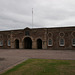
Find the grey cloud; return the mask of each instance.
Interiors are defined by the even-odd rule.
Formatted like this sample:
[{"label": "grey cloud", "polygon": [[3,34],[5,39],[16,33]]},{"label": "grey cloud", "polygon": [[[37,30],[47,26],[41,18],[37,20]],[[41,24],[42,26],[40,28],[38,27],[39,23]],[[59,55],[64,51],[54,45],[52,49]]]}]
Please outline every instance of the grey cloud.
[{"label": "grey cloud", "polygon": [[75,1],[73,0],[40,0],[42,1],[38,0],[30,0],[32,1],[28,0],[0,0],[0,30],[17,29],[22,29],[20,28],[24,29],[22,28],[28,27],[32,28],[32,12],[32,8],[34,8],[33,15],[34,26],[33,27],[55,27],[59,26],[57,27],[62,26],[75,26]]}]

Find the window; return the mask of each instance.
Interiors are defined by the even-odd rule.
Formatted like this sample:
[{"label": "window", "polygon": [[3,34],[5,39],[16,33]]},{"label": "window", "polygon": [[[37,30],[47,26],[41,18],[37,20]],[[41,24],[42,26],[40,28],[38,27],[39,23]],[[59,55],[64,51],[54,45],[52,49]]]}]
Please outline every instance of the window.
[{"label": "window", "polygon": [[60,46],[64,46],[65,44],[64,39],[60,39],[59,44]]},{"label": "window", "polygon": [[8,40],[8,46],[12,45],[11,44],[10,40]]},{"label": "window", "polygon": [[48,42],[48,46],[52,46],[52,39],[49,39]]},{"label": "window", "polygon": [[72,39],[72,45],[75,46],[75,39]]},{"label": "window", "polygon": [[28,36],[29,36],[29,31],[25,31],[25,35]]},{"label": "window", "polygon": [[0,44],[0,46],[3,46],[3,41],[1,39]]}]

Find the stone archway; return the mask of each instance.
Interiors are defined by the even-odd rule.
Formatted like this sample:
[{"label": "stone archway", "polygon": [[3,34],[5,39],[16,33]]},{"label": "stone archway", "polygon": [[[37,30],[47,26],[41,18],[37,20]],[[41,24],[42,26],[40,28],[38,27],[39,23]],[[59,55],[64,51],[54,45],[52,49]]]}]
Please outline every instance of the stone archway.
[{"label": "stone archway", "polygon": [[32,41],[30,37],[26,37],[24,40],[24,49],[32,49]]},{"label": "stone archway", "polygon": [[18,49],[19,49],[19,40],[17,38],[15,41],[15,48]]},{"label": "stone archway", "polygon": [[37,49],[42,49],[42,40],[41,39],[37,39]]}]

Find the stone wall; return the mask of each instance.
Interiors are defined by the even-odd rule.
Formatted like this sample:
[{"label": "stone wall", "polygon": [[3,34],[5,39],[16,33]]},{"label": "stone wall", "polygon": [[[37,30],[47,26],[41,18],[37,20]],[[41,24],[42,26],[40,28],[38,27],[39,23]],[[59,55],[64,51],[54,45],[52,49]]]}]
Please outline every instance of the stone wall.
[{"label": "stone wall", "polygon": [[0,46],[0,48],[6,48],[4,49],[8,48],[11,48],[11,46],[8,46],[8,40],[12,41],[11,40],[11,32],[9,31],[0,31],[0,41],[2,41],[3,45],[4,46]]},{"label": "stone wall", "polygon": [[[75,46],[72,46],[72,39],[75,38],[75,27],[60,27],[58,28],[32,28],[34,29],[27,28],[19,30],[15,30],[5,31],[0,31],[0,40],[4,41],[3,42],[3,46],[0,46],[0,48],[5,48],[6,49],[10,48],[15,49],[16,47],[15,41],[16,39],[19,40],[19,49],[24,49],[25,44],[24,46],[24,40],[27,36],[28,37],[32,40],[32,49],[37,49],[37,40],[40,39],[42,40],[42,49],[57,50],[68,50],[66,49],[71,50],[69,49],[74,50],[75,48]],[[65,44],[64,46],[60,46],[59,44],[59,40],[62,38],[63,40],[64,38]],[[48,43],[49,39],[52,39],[52,46],[49,46]],[[12,41],[11,42],[11,46],[8,46],[8,40]]]}]

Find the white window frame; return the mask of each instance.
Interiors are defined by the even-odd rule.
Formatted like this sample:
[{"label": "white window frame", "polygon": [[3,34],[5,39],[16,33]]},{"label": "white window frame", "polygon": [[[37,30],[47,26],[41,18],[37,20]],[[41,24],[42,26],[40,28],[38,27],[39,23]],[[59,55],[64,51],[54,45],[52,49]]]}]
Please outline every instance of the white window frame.
[{"label": "white window frame", "polygon": [[[65,46],[65,41],[62,37],[59,41],[59,46]],[[64,44],[61,44],[61,40],[62,38],[64,42],[62,43]]]},{"label": "white window frame", "polygon": [[[11,46],[11,42],[9,39],[7,43],[9,47],[10,46]],[[10,45],[9,42],[9,40],[10,41]]]},{"label": "white window frame", "polygon": [[0,46],[3,46],[3,40],[0,40]]},{"label": "white window frame", "polygon": [[74,39],[75,41],[75,38],[73,38],[72,41],[72,46],[75,46],[74,42],[75,42]]},{"label": "white window frame", "polygon": [[[51,39],[48,39],[48,46],[53,46],[53,40]],[[49,44],[49,41],[51,40],[52,44]]]}]

